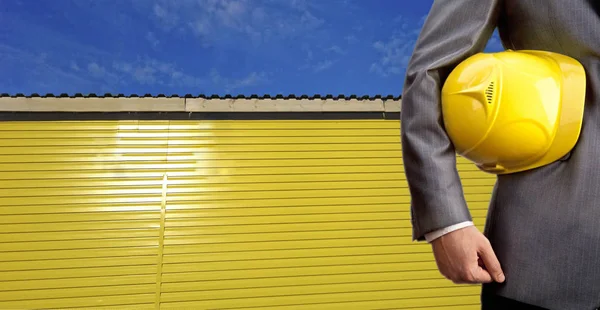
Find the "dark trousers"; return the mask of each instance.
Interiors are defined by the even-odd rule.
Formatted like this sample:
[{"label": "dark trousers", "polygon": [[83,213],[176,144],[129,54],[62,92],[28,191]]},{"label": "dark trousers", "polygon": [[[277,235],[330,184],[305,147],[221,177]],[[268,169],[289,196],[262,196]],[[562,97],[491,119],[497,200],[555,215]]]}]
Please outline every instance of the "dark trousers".
[{"label": "dark trousers", "polygon": [[515,309],[532,310],[547,310],[547,309],[535,306],[517,301],[500,296],[487,292],[483,291],[481,297],[481,310],[509,310],[515,308]]}]

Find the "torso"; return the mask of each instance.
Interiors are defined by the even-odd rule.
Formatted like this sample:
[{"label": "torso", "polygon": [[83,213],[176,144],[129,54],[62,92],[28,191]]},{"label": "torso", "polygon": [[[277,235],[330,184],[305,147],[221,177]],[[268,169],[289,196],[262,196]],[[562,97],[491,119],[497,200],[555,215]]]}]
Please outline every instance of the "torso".
[{"label": "torso", "polygon": [[570,157],[545,167],[524,173],[499,177],[486,226],[486,232],[505,270],[507,281],[505,285],[485,285],[487,289],[496,290],[504,296],[554,309],[592,309],[600,305],[600,0],[504,0],[504,9],[500,18],[499,31],[505,47],[516,50],[533,49],[552,51],[570,56],[580,61],[586,69],[587,80],[586,103],[582,133]]}]

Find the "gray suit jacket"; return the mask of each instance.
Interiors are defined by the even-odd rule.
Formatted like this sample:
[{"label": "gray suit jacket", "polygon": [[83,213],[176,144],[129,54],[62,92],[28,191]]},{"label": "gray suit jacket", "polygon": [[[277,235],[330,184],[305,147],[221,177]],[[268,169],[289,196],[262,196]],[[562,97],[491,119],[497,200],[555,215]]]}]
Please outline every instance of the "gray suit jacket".
[{"label": "gray suit jacket", "polygon": [[594,309],[600,305],[600,170],[600,0],[436,0],[424,25],[408,67],[403,96],[401,118],[402,128],[403,160],[412,198],[411,208],[415,239],[421,240],[428,232],[471,219],[465,202],[460,180],[456,168],[455,151],[443,128],[440,106],[440,89],[446,77],[455,65],[469,56],[483,50],[494,29],[498,27],[504,47],[514,49],[535,49],[559,52],[576,58],[585,66],[588,78],[588,86],[583,129],[579,142],[571,153],[553,164],[531,171],[499,177],[493,193],[485,230],[506,274],[506,283],[484,285],[484,289],[514,299],[552,309]]}]

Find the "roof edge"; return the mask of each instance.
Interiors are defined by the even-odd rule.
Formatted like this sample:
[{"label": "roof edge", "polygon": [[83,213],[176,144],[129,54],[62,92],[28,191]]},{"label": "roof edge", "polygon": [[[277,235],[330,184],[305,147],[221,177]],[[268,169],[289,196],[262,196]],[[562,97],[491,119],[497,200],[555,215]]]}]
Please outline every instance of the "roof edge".
[{"label": "roof edge", "polygon": [[0,93],[0,98],[10,97],[15,98],[25,97],[26,98],[192,98],[215,99],[312,99],[358,99],[363,100],[386,99],[401,99],[401,95],[394,95],[390,94],[386,95],[379,94],[373,95],[360,95],[353,94],[349,95],[341,94],[336,95],[328,94],[324,95],[320,94],[315,94],[311,95],[305,94],[300,95],[290,94],[286,95],[280,94],[265,94],[261,95],[255,94],[248,95],[242,94],[235,95],[229,94],[222,95],[216,94],[200,94],[194,95],[189,93],[184,95],[174,94],[167,95],[165,94],[130,94],[126,95],[121,93],[117,94],[107,93],[103,94],[89,93],[88,94],[76,93],[72,94],[64,93],[57,94],[49,93],[42,95],[35,93],[28,94],[20,93],[11,94],[7,93]]},{"label": "roof edge", "polygon": [[34,94],[28,96],[20,94],[12,95],[0,94],[0,111],[5,112],[185,112],[189,113],[200,112],[400,112],[401,102],[401,96],[367,96],[359,97],[355,95],[346,96],[342,95],[335,97],[331,95],[322,96],[318,95],[309,96],[281,95],[272,96],[266,95],[261,96],[255,95],[248,96],[239,95],[234,97],[229,95],[221,96],[216,95],[208,96],[200,95],[196,96],[186,95],[182,97],[175,95],[168,96],[162,95],[146,95],[142,96],[132,95],[103,96],[89,95],[49,95],[41,96]]}]

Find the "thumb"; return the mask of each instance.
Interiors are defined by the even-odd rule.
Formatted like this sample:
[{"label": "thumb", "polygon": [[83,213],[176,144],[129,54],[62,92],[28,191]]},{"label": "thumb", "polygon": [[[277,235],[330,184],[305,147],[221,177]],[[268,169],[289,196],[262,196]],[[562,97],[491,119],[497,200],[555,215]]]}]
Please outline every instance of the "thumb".
[{"label": "thumb", "polygon": [[481,246],[479,253],[485,267],[495,282],[501,283],[505,281],[505,277],[500,264],[490,244],[487,242]]}]

